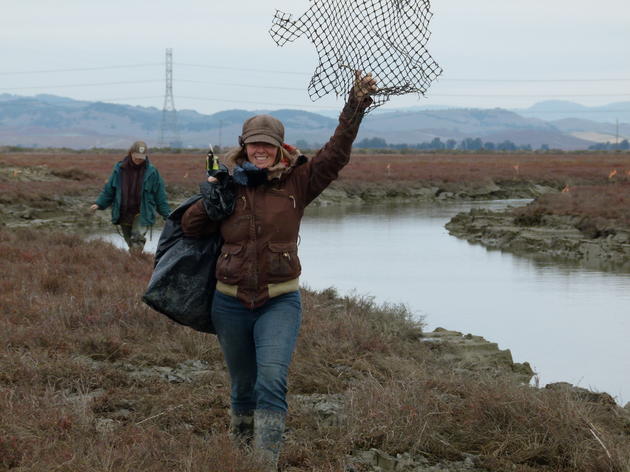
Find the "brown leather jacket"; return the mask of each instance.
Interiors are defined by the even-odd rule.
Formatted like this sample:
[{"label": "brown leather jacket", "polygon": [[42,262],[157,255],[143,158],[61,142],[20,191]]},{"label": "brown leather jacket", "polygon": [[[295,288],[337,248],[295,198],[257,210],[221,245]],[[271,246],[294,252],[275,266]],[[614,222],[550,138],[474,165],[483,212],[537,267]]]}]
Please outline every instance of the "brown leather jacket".
[{"label": "brown leather jacket", "polygon": [[[256,187],[237,186],[236,203],[233,214],[219,224],[224,243],[217,263],[216,274],[219,290],[237,297],[248,307],[252,309],[262,305],[271,297],[297,289],[297,280],[301,272],[297,243],[300,224],[305,208],[337,177],[339,172],[349,161],[352,144],[357,134],[364,110],[372,102],[369,96],[360,102],[350,99],[339,117],[339,124],[331,138],[315,156],[304,163],[299,160],[278,178]],[[201,201],[189,208],[182,220],[182,229],[186,235],[196,237],[216,229],[216,223],[209,221]]]}]

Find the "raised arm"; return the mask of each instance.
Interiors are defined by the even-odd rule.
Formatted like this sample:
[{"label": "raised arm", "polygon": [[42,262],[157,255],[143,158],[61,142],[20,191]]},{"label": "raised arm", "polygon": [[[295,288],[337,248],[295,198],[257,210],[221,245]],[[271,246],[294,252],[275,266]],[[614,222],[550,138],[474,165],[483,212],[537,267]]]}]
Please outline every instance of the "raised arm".
[{"label": "raised arm", "polygon": [[351,153],[352,145],[358,133],[359,127],[366,110],[372,103],[371,95],[377,92],[376,81],[370,74],[364,75],[359,71],[355,71],[356,79],[347,101],[339,117],[339,123],[330,139],[307,164],[305,171],[309,173],[308,182],[304,190],[304,199],[306,206],[321,193],[331,182],[337,178],[339,172],[349,161]]}]

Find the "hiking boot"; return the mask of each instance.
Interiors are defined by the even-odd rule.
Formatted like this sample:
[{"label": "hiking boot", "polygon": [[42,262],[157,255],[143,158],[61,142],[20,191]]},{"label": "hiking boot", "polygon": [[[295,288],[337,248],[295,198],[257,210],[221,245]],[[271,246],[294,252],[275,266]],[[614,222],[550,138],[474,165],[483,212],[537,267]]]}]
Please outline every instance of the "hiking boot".
[{"label": "hiking boot", "polygon": [[254,410],[254,446],[267,467],[266,472],[277,472],[278,459],[284,431],[286,414],[283,412],[279,412],[268,410]]},{"label": "hiking boot", "polygon": [[237,446],[242,447],[250,445],[252,442],[254,434],[254,411],[240,412],[236,413],[232,411],[231,413],[230,430],[230,437]]}]

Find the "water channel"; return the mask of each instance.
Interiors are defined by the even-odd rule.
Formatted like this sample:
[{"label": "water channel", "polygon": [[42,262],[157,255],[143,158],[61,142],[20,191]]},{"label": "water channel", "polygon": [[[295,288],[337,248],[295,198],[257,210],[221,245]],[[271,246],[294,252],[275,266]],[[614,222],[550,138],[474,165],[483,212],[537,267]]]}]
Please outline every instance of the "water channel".
[{"label": "water channel", "polygon": [[[302,284],[315,289],[334,287],[342,294],[354,293],[371,296],[379,303],[404,303],[416,317],[422,317],[427,331],[439,327],[480,335],[504,349],[510,349],[516,362],[528,361],[537,373],[537,380],[541,386],[551,382],[564,381],[589,389],[608,392],[622,405],[630,399],[630,274],[595,271],[556,262],[540,262],[470,244],[449,235],[443,225],[455,214],[476,207],[495,209],[525,204],[526,200],[465,202],[408,206],[379,206],[352,208],[310,208],[302,223],[299,251],[303,267]],[[115,232],[99,236],[123,248],[124,242]],[[154,252],[158,237],[155,233],[145,249]]]}]

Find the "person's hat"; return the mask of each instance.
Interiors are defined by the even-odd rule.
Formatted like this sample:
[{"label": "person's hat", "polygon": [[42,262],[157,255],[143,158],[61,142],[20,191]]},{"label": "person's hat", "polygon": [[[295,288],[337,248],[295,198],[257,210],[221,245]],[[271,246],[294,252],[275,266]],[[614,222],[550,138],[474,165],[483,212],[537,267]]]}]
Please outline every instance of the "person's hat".
[{"label": "person's hat", "polygon": [[242,128],[242,135],[238,138],[241,145],[258,142],[268,143],[276,146],[281,147],[284,141],[284,125],[277,119],[269,115],[255,115],[245,121]]},{"label": "person's hat", "polygon": [[129,151],[132,158],[141,159],[146,159],[148,154],[148,147],[144,141],[135,141]]}]

